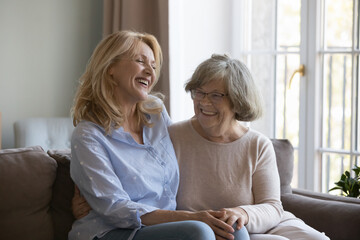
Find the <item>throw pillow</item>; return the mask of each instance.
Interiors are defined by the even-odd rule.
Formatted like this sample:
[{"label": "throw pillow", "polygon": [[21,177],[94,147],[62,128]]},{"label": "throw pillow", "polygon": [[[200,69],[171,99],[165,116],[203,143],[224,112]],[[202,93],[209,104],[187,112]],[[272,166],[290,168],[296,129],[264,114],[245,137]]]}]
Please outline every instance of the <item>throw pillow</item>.
[{"label": "throw pillow", "polygon": [[49,240],[53,239],[53,229],[51,216],[49,212],[49,208],[52,192],[52,186],[55,180],[57,164],[55,160],[51,158],[43,151],[41,147],[29,147],[24,148],[0,150],[0,216],[0,239],[18,239],[27,240],[25,239]]}]

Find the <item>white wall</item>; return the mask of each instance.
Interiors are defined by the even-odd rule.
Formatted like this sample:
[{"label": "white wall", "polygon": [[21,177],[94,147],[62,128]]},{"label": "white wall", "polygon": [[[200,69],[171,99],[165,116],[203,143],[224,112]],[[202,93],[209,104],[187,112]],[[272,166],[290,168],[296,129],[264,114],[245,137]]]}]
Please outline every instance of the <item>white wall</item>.
[{"label": "white wall", "polygon": [[2,115],[2,148],[14,148],[13,124],[16,120],[31,117],[55,117],[70,116],[70,110],[78,79],[84,70],[87,62],[94,48],[102,36],[102,1],[96,0],[0,0],[0,111]]},{"label": "white wall", "polygon": [[[189,94],[186,94],[184,90],[184,84],[189,79],[196,68],[202,61],[208,58],[214,53],[222,54],[226,53],[233,57],[239,58],[240,53],[249,36],[243,33],[247,32],[245,20],[248,16],[245,16],[241,13],[252,14],[243,9],[247,9],[246,1],[238,0],[169,0],[169,35],[170,71],[170,116],[174,122],[190,118],[194,114],[192,101]],[[251,123],[251,127],[263,133],[268,136],[272,136],[272,115],[273,111],[269,111],[270,107],[266,107],[264,116],[256,121]],[[255,78],[265,99],[271,99],[272,95],[269,94],[268,88],[264,87],[268,85],[267,79]]]},{"label": "white wall", "polygon": [[214,53],[222,54],[225,53],[231,53],[232,47],[232,8],[233,0],[184,0],[180,1],[176,0],[169,0],[169,35],[170,71],[170,101],[171,117],[174,122],[185,119],[187,119],[193,115],[193,105],[189,94],[186,94],[184,90],[184,84],[189,79],[196,68],[200,63],[208,58]]}]

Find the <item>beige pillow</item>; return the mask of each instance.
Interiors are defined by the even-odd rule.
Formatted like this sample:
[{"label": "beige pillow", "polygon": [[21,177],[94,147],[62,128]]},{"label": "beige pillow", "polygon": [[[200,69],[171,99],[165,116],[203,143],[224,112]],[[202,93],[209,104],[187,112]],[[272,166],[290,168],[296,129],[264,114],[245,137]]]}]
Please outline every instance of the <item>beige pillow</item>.
[{"label": "beige pillow", "polygon": [[43,151],[41,147],[30,147],[26,148],[10,149],[0,150],[0,221],[0,239],[20,239],[25,240],[29,239],[44,240],[49,240],[53,239],[53,229],[51,216],[49,211],[49,207],[52,195],[52,186],[55,180],[57,165],[56,161],[50,157]]}]

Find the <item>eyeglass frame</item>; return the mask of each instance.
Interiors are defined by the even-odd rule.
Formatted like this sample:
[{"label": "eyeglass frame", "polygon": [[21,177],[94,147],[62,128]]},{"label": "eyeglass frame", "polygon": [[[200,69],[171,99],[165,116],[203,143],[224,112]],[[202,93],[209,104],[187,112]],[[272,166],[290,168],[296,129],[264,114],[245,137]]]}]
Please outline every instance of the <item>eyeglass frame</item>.
[{"label": "eyeglass frame", "polygon": [[[207,95],[209,100],[209,101],[213,103],[221,103],[219,102],[223,101],[224,97],[229,96],[229,94],[222,93],[216,92],[205,92],[195,89],[190,89],[191,97],[194,100],[203,100]],[[195,94],[200,94],[203,96],[201,97],[196,97]],[[214,97],[219,97],[218,99],[214,99]]]}]

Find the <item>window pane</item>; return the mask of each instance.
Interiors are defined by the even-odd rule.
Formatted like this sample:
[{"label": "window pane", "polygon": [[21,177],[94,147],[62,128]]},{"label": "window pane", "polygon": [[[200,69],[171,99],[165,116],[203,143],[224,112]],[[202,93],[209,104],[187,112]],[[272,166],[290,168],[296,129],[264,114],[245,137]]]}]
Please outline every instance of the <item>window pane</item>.
[{"label": "window pane", "polygon": [[352,91],[351,86],[352,64],[351,55],[337,54],[328,55],[330,54],[324,56],[324,68],[323,91],[323,147],[328,148],[350,150],[351,136],[351,101]]},{"label": "window pane", "polygon": [[[273,119],[274,121],[274,89],[275,91],[274,85],[275,81],[274,80],[274,67],[275,63],[274,56],[270,55],[259,55],[255,54],[253,55],[246,55],[242,56],[241,60],[245,62],[249,67],[255,82],[259,88],[263,98],[264,106],[264,110],[263,115],[260,119],[255,121],[251,123],[252,128],[257,130],[268,136],[274,136],[273,126],[274,127]],[[267,121],[263,121],[264,118]]]},{"label": "window pane", "polygon": [[353,131],[355,135],[355,140],[354,147],[356,151],[360,152],[360,84],[359,79],[360,75],[360,71],[359,56],[356,56],[356,64],[357,68],[355,76],[356,80],[356,92],[355,94],[357,101],[355,101],[355,108],[354,106],[355,112],[355,130]]},{"label": "window pane", "polygon": [[294,72],[299,66],[299,55],[291,54],[286,55],[282,55],[278,56],[277,62],[277,66],[276,101],[276,138],[286,138],[290,140],[294,147],[298,147],[299,141],[299,99],[300,83],[299,74],[295,74],[290,87],[289,82],[290,78]]},{"label": "window pane", "polygon": [[[322,173],[323,173],[322,180],[323,185],[322,186],[322,191],[324,192],[328,192],[328,190],[336,186],[335,183],[339,181],[343,172],[347,170],[348,172],[352,168],[349,155],[344,155],[328,153],[324,153],[322,157],[322,168],[323,166]],[[330,192],[331,194],[340,195],[340,191],[335,190]]]},{"label": "window pane", "polygon": [[276,14],[275,8],[276,0],[253,0],[249,2],[252,4],[251,33],[251,42],[253,50],[270,50],[274,49],[275,45],[275,32],[276,34],[275,27],[275,12]]},{"label": "window pane", "polygon": [[325,11],[325,48],[352,48],[352,37],[353,15],[353,0],[326,0]]},{"label": "window pane", "polygon": [[278,46],[279,50],[290,51],[299,51],[300,43],[300,17],[301,1],[299,0],[294,1],[284,0],[278,0],[278,18],[277,22],[278,32]]}]

